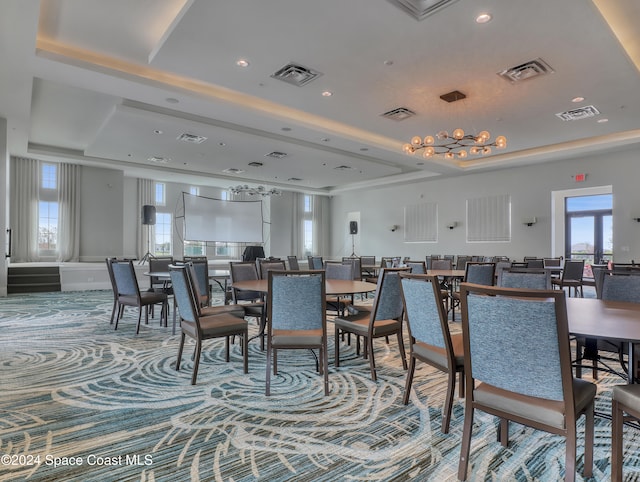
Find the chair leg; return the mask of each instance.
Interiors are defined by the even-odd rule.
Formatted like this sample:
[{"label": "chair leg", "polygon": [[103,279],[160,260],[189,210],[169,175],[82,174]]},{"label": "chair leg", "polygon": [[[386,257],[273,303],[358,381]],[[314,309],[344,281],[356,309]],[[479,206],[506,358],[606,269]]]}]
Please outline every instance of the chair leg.
[{"label": "chair leg", "polygon": [[328,364],[327,347],[326,336],[323,341],[323,345],[320,349],[320,356],[322,360],[322,366],[324,382],[324,390],[325,396],[329,396],[329,391],[328,368]]},{"label": "chair leg", "polygon": [[247,374],[248,372],[248,329],[246,329],[243,334],[242,337],[242,347],[243,355],[244,373]]},{"label": "chair leg", "polygon": [[567,427],[566,441],[565,472],[565,482],[575,482],[576,468],[577,438],[577,434],[575,422]]},{"label": "chair leg", "polygon": [[465,381],[464,370],[460,370],[459,381],[459,396],[460,398],[464,398],[465,394]]},{"label": "chair leg", "polygon": [[453,400],[455,389],[455,385],[456,373],[453,371],[449,371],[448,376],[448,380],[447,389],[444,407],[443,407],[441,431],[445,434],[449,433],[450,424],[452,409]]},{"label": "chair leg", "polygon": [[593,467],[593,457],[594,435],[594,404],[592,403],[585,413],[585,425],[584,458],[584,462],[583,477],[592,477]]},{"label": "chair leg", "polygon": [[407,370],[407,365],[406,356],[403,339],[402,330],[400,329],[397,334],[399,349],[402,360],[403,368],[405,370]]},{"label": "chair leg", "polygon": [[197,338],[196,342],[196,346],[194,364],[192,379],[191,384],[195,386],[197,377],[199,365],[201,353],[201,340]]},{"label": "chair leg", "polygon": [[225,346],[226,352],[225,361],[228,362],[230,361],[230,338],[231,337],[227,336],[225,338]]},{"label": "chair leg", "polygon": [[499,422],[498,437],[497,437],[502,446],[506,448],[508,446],[509,436],[509,420],[505,418],[501,418]]},{"label": "chair leg", "polygon": [[623,450],[623,411],[618,401],[614,399],[612,401],[612,422],[611,445],[611,482],[622,482]]},{"label": "chair leg", "polygon": [[117,307],[117,299],[114,299],[110,321],[110,325],[114,323],[114,319]]},{"label": "chair leg", "polygon": [[[373,337],[367,337],[365,348],[366,351],[368,346],[369,354],[369,360],[370,368],[372,379],[373,381],[377,381],[377,377],[375,365],[373,346]],[[406,361],[405,359],[405,363],[406,365]]]},{"label": "chair leg", "polygon": [[277,363],[277,349],[275,348],[273,348],[273,374],[274,376],[278,374]]},{"label": "chair leg", "polygon": [[181,359],[183,351],[185,339],[185,335],[183,332],[181,335],[181,339],[180,341],[178,354],[176,364],[176,371],[179,371],[181,363]]},{"label": "chair leg", "polygon": [[474,409],[471,403],[467,402],[465,405],[463,432],[458,469],[458,479],[464,482],[467,478],[468,466],[468,459],[470,451],[470,447],[472,430],[474,413]]},{"label": "chair leg", "polygon": [[336,325],[334,332],[334,363],[335,367],[339,367],[340,365],[340,358],[339,353],[340,343],[339,334],[340,336],[340,331],[338,327]]},{"label": "chair leg", "polygon": [[266,378],[265,395],[270,397],[270,391],[271,371],[271,362],[272,350],[271,343],[267,343],[266,364]]},{"label": "chair leg", "polygon": [[136,329],[136,336],[139,332],[141,322],[142,314],[143,307],[141,305],[138,310],[138,319]]},{"label": "chair leg", "polygon": [[405,389],[403,397],[403,404],[408,405],[413,378],[415,370],[415,366],[416,360],[414,356],[410,356],[409,364],[406,381],[405,385]]}]

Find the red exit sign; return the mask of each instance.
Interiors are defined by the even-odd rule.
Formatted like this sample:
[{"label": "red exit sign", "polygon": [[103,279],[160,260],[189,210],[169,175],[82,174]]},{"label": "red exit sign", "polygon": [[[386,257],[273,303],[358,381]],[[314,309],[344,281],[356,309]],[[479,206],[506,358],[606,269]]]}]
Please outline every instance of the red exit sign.
[{"label": "red exit sign", "polygon": [[580,174],[575,174],[575,176],[574,177],[576,182],[584,182],[586,179],[586,174],[582,173],[578,173]]}]

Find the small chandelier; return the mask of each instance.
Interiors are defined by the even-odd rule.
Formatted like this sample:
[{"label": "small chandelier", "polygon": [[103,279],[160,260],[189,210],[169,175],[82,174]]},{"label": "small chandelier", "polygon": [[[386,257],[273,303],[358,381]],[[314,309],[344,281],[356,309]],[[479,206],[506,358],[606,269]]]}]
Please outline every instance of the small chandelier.
[{"label": "small chandelier", "polygon": [[490,142],[491,137],[489,131],[482,131],[476,136],[465,134],[463,130],[459,128],[454,130],[451,137],[447,131],[440,131],[435,137],[429,136],[422,138],[418,136],[414,136],[409,143],[403,145],[403,152],[409,155],[413,155],[417,150],[423,150],[423,158],[430,158],[437,155],[442,155],[446,159],[453,159],[456,157],[460,159],[464,159],[471,155],[486,155],[491,154],[491,148],[504,149],[507,144],[506,136],[498,136],[494,142]]},{"label": "small chandelier", "polygon": [[273,188],[268,190],[262,185],[255,187],[251,187],[247,185],[239,185],[235,186],[231,186],[229,189],[230,192],[235,195],[240,194],[247,194],[251,196],[258,195],[265,197],[266,196],[270,196],[274,195],[279,196],[283,193],[280,190]]}]

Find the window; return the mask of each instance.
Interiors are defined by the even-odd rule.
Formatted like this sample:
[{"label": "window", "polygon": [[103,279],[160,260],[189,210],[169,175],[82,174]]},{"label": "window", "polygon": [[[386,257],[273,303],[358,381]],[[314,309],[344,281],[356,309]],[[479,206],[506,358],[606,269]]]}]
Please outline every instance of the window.
[{"label": "window", "polygon": [[155,183],[155,205],[158,206],[165,206],[166,204],[166,185],[163,183]]},{"label": "window", "polygon": [[184,241],[184,256],[206,256],[206,243],[198,241]]},{"label": "window", "polygon": [[159,256],[168,256],[172,255],[171,236],[172,229],[171,218],[172,217],[170,213],[161,212],[157,212],[156,217],[155,234],[154,255]]},{"label": "window", "polygon": [[[594,263],[605,263],[611,260],[613,256],[613,235],[612,222],[613,194],[601,194],[599,195],[574,196],[565,198],[565,230],[565,259],[585,259],[585,268]],[[590,276],[589,272],[585,272],[585,276]]]},{"label": "window", "polygon": [[303,195],[303,211],[302,220],[303,234],[302,232],[303,240],[302,246],[303,248],[303,256],[309,256],[313,255],[313,234],[314,236],[313,227],[313,197],[310,195]]},{"label": "window", "polygon": [[189,191],[190,194],[193,195],[199,195],[199,187],[195,186],[190,186]]},{"label": "window", "polygon": [[40,256],[55,256],[58,243],[58,224],[59,212],[57,182],[57,165],[43,163],[40,168],[41,180],[39,188],[38,217],[38,249]]}]

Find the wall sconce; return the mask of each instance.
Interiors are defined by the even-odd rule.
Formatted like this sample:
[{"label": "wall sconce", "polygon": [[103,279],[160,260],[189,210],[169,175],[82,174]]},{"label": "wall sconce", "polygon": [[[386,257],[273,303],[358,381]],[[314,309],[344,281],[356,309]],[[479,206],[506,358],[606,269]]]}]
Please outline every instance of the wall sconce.
[{"label": "wall sconce", "polygon": [[523,220],[523,224],[529,227],[530,227],[537,223],[537,219],[536,217],[532,217],[530,218],[526,218]]},{"label": "wall sconce", "polygon": [[451,230],[458,226],[458,224],[455,220],[454,222],[450,223],[447,227]]},{"label": "wall sconce", "polygon": [[390,227],[390,231],[392,232],[395,232],[399,227],[398,225],[393,225]]},{"label": "wall sconce", "polygon": [[633,220],[640,223],[640,217],[635,217],[631,219],[633,219]]}]

